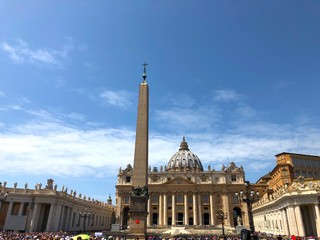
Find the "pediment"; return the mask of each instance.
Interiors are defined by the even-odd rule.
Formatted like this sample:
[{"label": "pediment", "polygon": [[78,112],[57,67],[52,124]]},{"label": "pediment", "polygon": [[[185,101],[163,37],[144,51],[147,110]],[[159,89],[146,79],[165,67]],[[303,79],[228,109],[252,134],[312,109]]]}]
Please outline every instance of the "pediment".
[{"label": "pediment", "polygon": [[185,178],[179,176],[177,177],[176,177],[172,179],[171,179],[165,183],[163,184],[172,185],[182,185],[180,184],[187,185],[194,185],[195,183]]}]

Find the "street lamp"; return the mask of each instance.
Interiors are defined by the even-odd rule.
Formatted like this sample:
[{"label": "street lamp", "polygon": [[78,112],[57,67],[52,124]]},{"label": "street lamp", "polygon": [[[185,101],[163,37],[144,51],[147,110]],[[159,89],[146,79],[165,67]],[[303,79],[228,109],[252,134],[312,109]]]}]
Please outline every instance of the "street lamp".
[{"label": "street lamp", "polygon": [[257,200],[259,199],[259,191],[255,192],[251,189],[250,188],[250,183],[249,181],[245,181],[245,193],[242,189],[239,193],[237,191],[235,194],[239,201],[245,202],[247,205],[249,221],[250,229],[251,234],[253,234],[255,230],[254,225],[252,210],[252,203]]},{"label": "street lamp", "polygon": [[84,211],[83,211],[79,213],[80,217],[84,218],[83,225],[83,232],[87,231],[85,229],[86,219],[89,218],[90,218],[91,214],[91,213],[87,211],[87,208],[85,208]]},{"label": "street lamp", "polygon": [[220,221],[221,219],[222,229],[222,235],[224,239],[226,239],[224,227],[224,219],[227,219],[227,213],[225,214],[221,209],[216,215],[216,216]]}]

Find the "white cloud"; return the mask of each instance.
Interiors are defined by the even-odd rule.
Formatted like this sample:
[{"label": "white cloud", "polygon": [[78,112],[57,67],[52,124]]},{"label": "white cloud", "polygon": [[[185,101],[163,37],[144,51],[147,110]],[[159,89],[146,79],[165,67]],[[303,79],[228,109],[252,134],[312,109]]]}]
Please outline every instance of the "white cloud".
[{"label": "white cloud", "polygon": [[0,167],[1,172],[32,174],[49,173],[53,175],[75,176],[88,175],[96,176],[104,175],[107,169],[115,172],[121,162],[132,162],[134,132],[124,129],[102,129],[86,131],[61,124],[53,122],[34,122],[22,125],[9,130],[8,132],[0,134],[0,157],[3,162]]},{"label": "white cloud", "polygon": [[111,106],[128,107],[132,104],[132,100],[134,96],[134,94],[124,90],[114,91],[108,90],[104,90],[100,95],[101,99],[108,104],[113,105]]},{"label": "white cloud", "polygon": [[225,102],[236,101],[242,98],[242,96],[237,93],[233,90],[214,90],[213,93],[213,97],[215,101],[221,101]]},{"label": "white cloud", "polygon": [[28,63],[39,65],[44,65],[58,67],[62,67],[64,63],[68,57],[70,52],[73,48],[73,43],[71,38],[68,38],[68,42],[63,46],[61,50],[59,50],[48,48],[31,48],[28,43],[20,39],[18,39],[16,44],[10,44],[6,42],[0,42],[0,50],[1,50],[7,53],[9,57],[13,62],[17,64]]},{"label": "white cloud", "polygon": [[[117,170],[124,167],[129,163],[133,163],[134,144],[135,134],[134,130],[123,128],[116,129],[95,127],[88,130],[78,127],[71,126],[63,121],[54,118],[52,114],[41,110],[29,112],[37,116],[37,120],[13,127],[6,126],[5,131],[0,132],[0,157],[1,161],[0,170],[3,174],[41,175],[70,177],[87,176],[99,176],[116,178]],[[307,126],[297,128],[292,125],[284,125],[261,123],[252,124],[248,123],[240,125],[236,128],[221,132],[199,129],[191,134],[188,128],[183,135],[151,132],[149,146],[149,162],[151,166],[166,165],[171,157],[179,148],[182,137],[185,136],[192,152],[198,155],[204,165],[211,164],[216,170],[220,169],[222,164],[228,165],[231,161],[244,166],[245,171],[255,169],[258,174],[262,176],[275,165],[274,155],[283,151],[317,155],[320,151],[320,129]],[[70,113],[69,117],[79,117],[78,115]]]}]

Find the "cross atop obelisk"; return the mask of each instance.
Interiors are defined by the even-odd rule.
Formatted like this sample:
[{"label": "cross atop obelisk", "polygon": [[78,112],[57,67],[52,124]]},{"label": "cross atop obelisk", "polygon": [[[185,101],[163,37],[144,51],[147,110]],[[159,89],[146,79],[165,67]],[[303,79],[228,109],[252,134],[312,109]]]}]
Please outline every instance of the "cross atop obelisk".
[{"label": "cross atop obelisk", "polygon": [[147,78],[146,71],[146,66],[149,65],[149,64],[145,62],[145,63],[141,65],[144,66],[143,79],[144,84],[146,81],[146,76]]}]

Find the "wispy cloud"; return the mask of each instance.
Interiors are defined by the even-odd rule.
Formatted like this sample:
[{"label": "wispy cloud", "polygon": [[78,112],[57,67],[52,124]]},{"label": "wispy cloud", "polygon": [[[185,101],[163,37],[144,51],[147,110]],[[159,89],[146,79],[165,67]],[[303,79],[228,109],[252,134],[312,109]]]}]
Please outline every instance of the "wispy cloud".
[{"label": "wispy cloud", "polygon": [[0,50],[8,54],[8,56],[14,63],[19,64],[28,63],[38,65],[44,65],[58,67],[63,67],[64,62],[68,59],[70,51],[74,48],[72,38],[68,38],[67,43],[59,50],[45,47],[41,48],[33,48],[29,46],[29,44],[21,39],[18,39],[15,44],[11,44],[5,41],[0,42]]},{"label": "wispy cloud", "polygon": [[126,107],[127,107],[131,106],[132,102],[133,99],[135,95],[125,90],[114,91],[110,90],[104,90],[100,95],[101,99],[106,103],[113,106]]},{"label": "wispy cloud", "polygon": [[227,102],[234,101],[238,100],[242,98],[242,96],[233,90],[214,90],[213,93],[213,99],[216,101],[220,101]]},{"label": "wispy cloud", "polygon": [[[31,174],[48,173],[55,176],[102,176],[111,175],[115,177],[118,169],[133,161],[133,152],[135,131],[124,128],[117,129],[111,128],[96,128],[92,130],[83,130],[60,121],[33,121],[12,128],[8,128],[0,133],[0,155],[2,162],[0,169],[3,173],[18,173]],[[284,126],[261,123],[249,126],[245,125],[240,128],[225,132],[210,132],[200,131],[190,134],[186,133],[189,148],[198,155],[204,165],[211,164],[215,169],[219,169],[222,164],[227,164],[233,161],[239,165],[243,165],[246,171],[249,165],[259,166],[258,173],[263,174],[275,164],[274,155],[284,151],[312,154],[320,153],[320,145],[317,140],[320,136],[320,130],[307,126],[296,129],[292,126]],[[149,147],[150,147],[149,160],[150,165],[155,166],[167,164],[170,158],[179,148],[182,136],[151,132]]]}]

